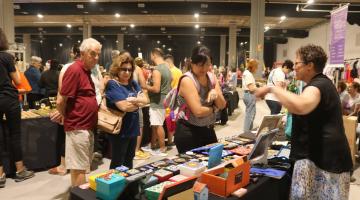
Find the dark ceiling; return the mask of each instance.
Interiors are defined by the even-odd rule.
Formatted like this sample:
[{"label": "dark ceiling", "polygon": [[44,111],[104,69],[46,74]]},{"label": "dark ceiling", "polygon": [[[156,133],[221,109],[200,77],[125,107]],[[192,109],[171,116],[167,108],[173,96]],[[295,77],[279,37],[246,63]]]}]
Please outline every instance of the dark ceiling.
[{"label": "dark ceiling", "polygon": [[[145,17],[151,15],[169,15],[169,17],[175,15],[193,15],[196,11],[202,15],[219,15],[250,16],[251,12],[251,4],[248,2],[208,2],[204,1],[200,2],[189,1],[163,2],[145,1],[144,3],[140,2],[67,2],[51,3],[47,2],[43,3],[15,3],[15,16],[33,16],[38,14],[62,16],[71,15],[93,16],[94,15],[113,15],[119,12],[121,16],[132,15],[142,15]],[[208,27],[196,30],[192,27],[166,27],[166,30],[160,30],[161,24],[157,26],[137,27],[133,30],[128,27],[108,27],[110,26],[101,27],[94,25],[92,32],[95,35],[108,35],[122,33],[132,35],[146,34],[151,35],[197,35],[210,36],[228,34],[228,29],[226,26],[222,27]],[[297,12],[296,9],[299,4],[290,3],[277,3],[266,3],[266,10],[265,15],[268,17],[278,17],[285,15],[289,18],[298,18],[300,24],[303,18],[317,18],[329,19],[329,12]],[[28,33],[35,34],[53,35],[57,34],[74,35],[81,35],[82,31],[81,27],[74,27],[70,30],[63,27],[34,27],[23,25],[20,27],[15,24],[16,28],[16,34]],[[308,27],[298,30],[294,30],[290,27],[277,29],[266,32],[264,36],[273,37],[307,37],[308,33]],[[351,24],[355,23],[360,24],[360,13],[349,13],[348,20]],[[307,7],[310,9],[316,9],[331,10],[336,4],[331,5],[315,5]],[[243,27],[238,33],[239,36],[249,36],[249,27]],[[351,4],[349,11],[360,11],[360,4]]]}]

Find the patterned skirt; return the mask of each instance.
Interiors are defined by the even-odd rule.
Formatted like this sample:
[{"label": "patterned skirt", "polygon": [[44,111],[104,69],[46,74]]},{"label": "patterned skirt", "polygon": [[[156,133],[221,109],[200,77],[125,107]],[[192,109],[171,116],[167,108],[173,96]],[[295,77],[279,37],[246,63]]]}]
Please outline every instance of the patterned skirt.
[{"label": "patterned skirt", "polygon": [[311,161],[307,159],[303,159],[295,162],[294,170],[293,172],[291,189],[290,196],[290,200],[347,200],[349,195],[350,183],[350,172],[345,172],[338,174],[325,171],[319,168]]}]

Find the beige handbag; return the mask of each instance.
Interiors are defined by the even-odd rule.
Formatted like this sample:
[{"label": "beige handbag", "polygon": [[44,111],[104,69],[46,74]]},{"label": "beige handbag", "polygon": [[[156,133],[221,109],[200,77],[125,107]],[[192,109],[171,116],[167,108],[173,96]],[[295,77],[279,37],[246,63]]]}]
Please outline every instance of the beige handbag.
[{"label": "beige handbag", "polygon": [[100,130],[110,134],[119,134],[121,129],[122,124],[122,120],[126,113],[127,112],[118,111],[107,107],[104,100],[105,97],[103,97],[99,106],[98,115],[98,121],[97,128]]}]

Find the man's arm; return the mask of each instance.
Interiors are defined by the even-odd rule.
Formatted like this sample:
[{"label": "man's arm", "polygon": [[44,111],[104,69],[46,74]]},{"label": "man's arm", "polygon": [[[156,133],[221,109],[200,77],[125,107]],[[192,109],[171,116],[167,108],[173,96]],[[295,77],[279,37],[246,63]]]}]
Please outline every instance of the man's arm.
[{"label": "man's arm", "polygon": [[154,70],[152,75],[153,85],[154,86],[146,85],[146,89],[151,92],[154,93],[159,93],[160,91],[161,75],[159,71],[158,70]]},{"label": "man's arm", "polygon": [[60,96],[57,96],[61,98],[57,98],[57,109],[61,115],[65,116],[66,105],[67,101],[67,97],[65,96],[58,95]]}]

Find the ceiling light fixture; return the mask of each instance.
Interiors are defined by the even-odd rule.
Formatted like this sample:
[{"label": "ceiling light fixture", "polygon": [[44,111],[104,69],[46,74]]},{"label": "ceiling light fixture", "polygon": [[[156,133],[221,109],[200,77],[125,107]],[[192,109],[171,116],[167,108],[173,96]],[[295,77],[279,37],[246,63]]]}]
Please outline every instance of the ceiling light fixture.
[{"label": "ceiling light fixture", "polygon": [[117,43],[120,41],[116,40],[116,44]]},{"label": "ceiling light fixture", "polygon": [[71,28],[73,26],[71,24],[67,24],[66,26],[67,28]]},{"label": "ceiling light fixture", "polygon": [[270,28],[269,26],[265,26],[265,31],[264,32],[268,31]]},{"label": "ceiling light fixture", "polygon": [[160,44],[160,41],[158,39],[157,44]]},{"label": "ceiling light fixture", "polygon": [[199,41],[197,41],[197,44],[200,45],[202,43]]},{"label": "ceiling light fixture", "polygon": [[80,43],[82,41],[79,40],[76,42]]},{"label": "ceiling light fixture", "polygon": [[90,0],[90,2],[96,2],[96,0]]},{"label": "ceiling light fixture", "polygon": [[199,13],[195,13],[194,16],[195,18],[199,18]]},{"label": "ceiling light fixture", "polygon": [[145,4],[143,3],[139,3],[137,4],[138,8],[144,8],[145,6]]},{"label": "ceiling light fixture", "polygon": [[82,4],[78,4],[76,5],[78,9],[83,9],[84,7],[84,5]]},{"label": "ceiling light fixture", "polygon": [[62,47],[64,45],[61,43],[59,43],[59,46]]},{"label": "ceiling light fixture", "polygon": [[114,17],[115,16],[117,19],[118,17],[119,19],[120,15],[119,13],[115,13]]},{"label": "ceiling light fixture", "polygon": [[284,15],[280,17],[281,22],[282,21],[286,20],[287,17]]},{"label": "ceiling light fixture", "polygon": [[130,27],[133,28],[136,26],[134,24],[130,24]]},{"label": "ceiling light fixture", "polygon": [[197,29],[200,27],[199,24],[196,24],[194,27]]},{"label": "ceiling light fixture", "polygon": [[164,44],[161,46],[164,48],[167,46]]},{"label": "ceiling light fixture", "polygon": [[314,2],[314,0],[308,0],[307,3],[308,4],[313,4]]},{"label": "ceiling light fixture", "polygon": [[44,16],[42,14],[38,13],[37,16],[39,18],[43,18]]}]

